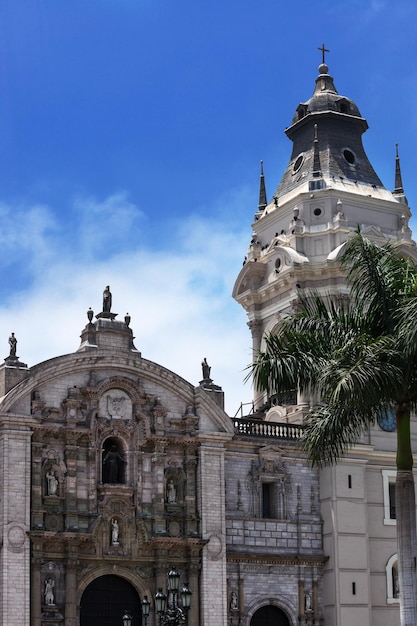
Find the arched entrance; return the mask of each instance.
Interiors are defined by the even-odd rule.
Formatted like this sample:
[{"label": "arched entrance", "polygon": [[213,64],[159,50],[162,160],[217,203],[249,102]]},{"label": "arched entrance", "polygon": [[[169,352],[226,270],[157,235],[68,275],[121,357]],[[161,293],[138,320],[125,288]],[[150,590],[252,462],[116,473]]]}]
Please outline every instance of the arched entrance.
[{"label": "arched entrance", "polygon": [[132,626],[141,626],[141,608],[140,599],[134,587],[127,581],[120,577],[112,575],[104,575],[94,580],[85,590],[81,598],[80,609],[80,626],[122,626],[122,618],[125,611],[128,610],[132,616]]},{"label": "arched entrance", "polygon": [[256,611],[252,618],[250,622],[250,626],[290,626],[289,620],[285,613],[280,609],[272,605],[268,605],[262,607]]}]

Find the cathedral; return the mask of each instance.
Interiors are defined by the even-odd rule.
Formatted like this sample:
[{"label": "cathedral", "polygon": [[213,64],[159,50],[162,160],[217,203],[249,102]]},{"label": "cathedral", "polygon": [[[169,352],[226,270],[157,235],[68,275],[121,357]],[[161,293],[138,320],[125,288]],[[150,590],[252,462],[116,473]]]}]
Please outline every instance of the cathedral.
[{"label": "cathedral", "polygon": [[[232,418],[224,412],[224,390],[214,382],[206,358],[202,363],[202,378],[197,387],[158,364],[145,359],[136,345],[129,315],[121,319],[112,309],[112,294],[109,285],[104,289],[101,311],[88,310],[78,350],[29,367],[19,358],[15,334],[9,337],[10,352],[0,369],[1,478],[0,622],[12,626],[147,626],[187,624],[191,626],[393,626],[399,623],[395,503],[395,422],[387,414],[337,465],[320,470],[312,468],[297,443],[310,399],[299,394],[266,396],[256,392],[251,414]],[[339,94],[324,59],[325,47],[311,98],[298,104],[286,134],[293,145],[288,164],[270,200],[267,196],[264,174],[261,167],[260,193],[245,261],[234,285],[233,297],[246,310],[254,351],[262,349],[264,338],[296,304],[300,290],[313,288],[322,293],[348,294],[338,260],[345,240],[358,225],[372,240],[400,242],[403,251],[417,262],[417,251],[408,225],[411,214],[402,184],[398,150],[396,155],[394,191],[386,190],[364,151],[362,135],[369,127],[353,100]]]}]

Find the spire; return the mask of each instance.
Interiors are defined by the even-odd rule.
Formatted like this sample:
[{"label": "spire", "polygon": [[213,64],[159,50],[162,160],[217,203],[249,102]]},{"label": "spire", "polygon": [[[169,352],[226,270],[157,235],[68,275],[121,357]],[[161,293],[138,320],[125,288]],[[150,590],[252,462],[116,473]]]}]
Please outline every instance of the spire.
[{"label": "spire", "polygon": [[408,204],[407,198],[404,193],[401,171],[399,154],[398,149],[398,143],[396,143],[396,148],[395,171],[395,187],[392,195],[398,196],[399,201]]},{"label": "spire", "polygon": [[325,53],[330,52],[330,50],[325,48],[324,42],[321,47],[317,49],[322,53],[322,63],[318,66],[319,75],[316,80],[316,84],[314,94],[315,96],[324,92],[330,92],[336,94],[338,93],[333,81],[333,77],[328,74],[329,69],[327,63],[326,65]]},{"label": "spire", "polygon": [[404,189],[403,188],[401,172],[399,155],[398,150],[398,143],[396,143],[396,150],[395,171],[395,184],[394,193],[404,193]]},{"label": "spire", "polygon": [[318,135],[317,128],[317,124],[314,124],[314,152],[313,173],[313,177],[318,178],[316,177],[321,177],[321,170],[320,163]]},{"label": "spire", "polygon": [[261,167],[260,176],[260,186],[259,199],[258,210],[260,211],[264,211],[267,205],[267,199],[265,183],[264,177],[263,166],[263,162],[261,159],[260,164],[260,169]]}]

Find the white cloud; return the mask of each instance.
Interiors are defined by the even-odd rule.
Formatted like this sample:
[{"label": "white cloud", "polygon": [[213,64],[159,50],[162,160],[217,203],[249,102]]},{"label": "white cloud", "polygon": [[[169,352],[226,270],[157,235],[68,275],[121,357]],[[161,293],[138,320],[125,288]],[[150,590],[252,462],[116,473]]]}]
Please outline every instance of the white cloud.
[{"label": "white cloud", "polygon": [[128,243],[132,246],[131,233],[138,230],[138,226],[144,215],[135,204],[128,200],[127,193],[119,192],[99,201],[93,197],[77,197],[74,202],[74,207],[77,220],[78,231],[77,242],[82,254],[87,258],[106,257],[123,251]]},{"label": "white cloud", "polygon": [[57,224],[47,206],[37,205],[29,207],[21,206],[15,207],[2,203],[0,207],[0,219],[1,223],[0,236],[0,245],[2,253],[0,257],[0,267],[4,268],[17,261],[24,262],[28,271],[34,273],[36,264],[43,264],[50,255],[50,249],[48,243],[49,237],[57,234]]},{"label": "white cloud", "polygon": [[[113,221],[113,207],[119,207],[128,224],[121,225],[117,238],[126,227],[137,228],[135,208],[123,195],[114,195],[100,203],[90,200],[77,200],[78,217],[76,231],[94,225],[96,217],[102,213],[108,216],[107,226],[93,233],[94,241],[89,247],[85,235],[80,236],[81,243],[74,242],[75,250],[63,245],[48,211],[27,210],[30,222],[37,214],[40,219],[33,256],[35,262],[34,280],[28,289],[10,293],[7,303],[0,306],[0,325],[3,331],[0,341],[5,358],[8,353],[7,337],[13,330],[18,340],[18,356],[30,366],[49,358],[78,349],[80,333],[87,321],[86,312],[90,305],[96,313],[101,310],[103,289],[109,283],[113,294],[113,310],[121,319],[127,311],[132,317],[131,326],[136,337],[135,344],[144,357],[162,364],[196,385],[201,378],[201,359],[206,356],[211,367],[214,382],[222,386],[226,396],[226,409],[234,415],[241,401],[249,402],[251,398],[250,385],[243,386],[244,369],[250,359],[250,334],[246,324],[246,315],[231,298],[231,291],[247,246],[249,229],[240,230],[227,219],[220,224],[209,213],[207,218],[192,216],[173,230],[169,247],[165,248],[162,241],[152,247],[141,245],[132,250],[132,236],[126,249],[122,246],[100,254],[118,221]],[[9,245],[20,233],[9,228]],[[21,219],[22,228],[31,229]]]}]

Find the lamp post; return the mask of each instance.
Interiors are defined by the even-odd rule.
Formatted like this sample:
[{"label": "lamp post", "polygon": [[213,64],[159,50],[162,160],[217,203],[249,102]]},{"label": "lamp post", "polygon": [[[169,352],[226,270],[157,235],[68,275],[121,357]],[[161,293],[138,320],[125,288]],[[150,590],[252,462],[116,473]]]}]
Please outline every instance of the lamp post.
[{"label": "lamp post", "polygon": [[145,622],[145,626],[147,626],[147,620],[149,615],[150,609],[150,603],[147,596],[145,595],[141,603],[142,615],[144,618]]},{"label": "lamp post", "polygon": [[[192,593],[188,586],[188,583],[184,583],[183,588],[179,592],[180,573],[174,565],[169,571],[167,577],[167,594],[165,594],[161,587],[155,595],[155,608],[160,620],[160,626],[178,626],[188,621],[188,610],[190,609]],[[182,608],[178,605],[179,595],[181,599]]]},{"label": "lamp post", "polygon": [[131,614],[127,611],[125,611],[122,619],[123,623],[123,626],[132,626],[132,618]]}]

